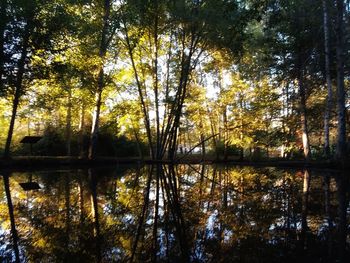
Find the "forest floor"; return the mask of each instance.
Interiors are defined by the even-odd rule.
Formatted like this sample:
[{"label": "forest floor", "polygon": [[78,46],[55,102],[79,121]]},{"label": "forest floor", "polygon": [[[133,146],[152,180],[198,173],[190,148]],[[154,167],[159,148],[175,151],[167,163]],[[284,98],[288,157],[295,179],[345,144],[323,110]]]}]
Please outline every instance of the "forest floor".
[{"label": "forest floor", "polygon": [[315,160],[307,162],[302,160],[269,159],[259,160],[240,160],[234,159],[222,160],[218,160],[209,157],[204,159],[198,156],[188,156],[184,158],[178,158],[176,161],[172,162],[166,160],[162,161],[153,161],[149,158],[141,159],[137,157],[126,157],[122,158],[110,157],[99,157],[93,160],[90,160],[86,158],[63,156],[16,156],[9,159],[0,159],[0,168],[18,169],[17,168],[23,169],[28,168],[46,167],[53,168],[68,166],[72,166],[77,167],[81,166],[86,167],[106,165],[125,164],[135,164],[139,165],[146,164],[154,164],[158,163],[165,164],[207,164],[230,165],[252,166],[267,167],[296,168],[307,168],[330,169],[350,170],[350,160],[343,165],[336,161],[324,160]]}]

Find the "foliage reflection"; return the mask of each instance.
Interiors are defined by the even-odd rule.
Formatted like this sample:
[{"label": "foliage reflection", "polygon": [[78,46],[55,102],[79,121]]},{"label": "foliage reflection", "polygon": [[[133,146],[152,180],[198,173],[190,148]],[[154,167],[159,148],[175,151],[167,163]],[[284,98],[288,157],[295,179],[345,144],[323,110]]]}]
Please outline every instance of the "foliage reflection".
[{"label": "foliage reflection", "polygon": [[[39,259],[49,262],[66,262],[70,261],[87,262],[291,262],[298,260],[313,260],[317,258],[319,262],[345,261],[349,254],[347,239],[349,191],[348,183],[344,176],[333,174],[323,174],[313,171],[290,171],[268,168],[225,167],[189,165],[169,166],[156,165],[139,168],[113,168],[22,173],[1,172],[2,186],[0,204],[0,257],[5,262],[35,262]],[[25,191],[18,184],[27,181],[28,176],[40,184],[41,190]]]}]

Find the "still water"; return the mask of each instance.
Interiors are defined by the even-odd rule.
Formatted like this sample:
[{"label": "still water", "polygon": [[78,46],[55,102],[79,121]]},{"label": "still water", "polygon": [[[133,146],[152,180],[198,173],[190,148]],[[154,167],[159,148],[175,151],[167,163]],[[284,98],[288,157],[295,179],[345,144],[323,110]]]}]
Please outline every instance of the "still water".
[{"label": "still water", "polygon": [[[0,262],[299,262],[348,262],[350,241],[348,233],[349,213],[349,186],[345,174],[328,171],[288,170],[273,168],[232,167],[189,165],[172,166],[114,167],[70,170],[17,172],[2,171],[0,179]],[[34,190],[23,189],[29,181],[29,188],[41,187]]]}]

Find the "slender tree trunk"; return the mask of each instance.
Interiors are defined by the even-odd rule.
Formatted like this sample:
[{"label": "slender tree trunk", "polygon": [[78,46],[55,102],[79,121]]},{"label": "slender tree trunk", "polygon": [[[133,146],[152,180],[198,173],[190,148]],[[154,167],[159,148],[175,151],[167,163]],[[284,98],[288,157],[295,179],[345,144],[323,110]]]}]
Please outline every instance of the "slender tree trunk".
[{"label": "slender tree trunk", "polygon": [[191,61],[193,53],[195,49],[195,37],[192,35],[191,45],[190,46],[188,55],[185,54],[185,46],[182,47],[181,70],[179,83],[176,98],[176,103],[172,104],[176,105],[170,113],[175,115],[172,127],[170,136],[169,159],[174,160],[176,153],[178,143],[177,143],[179,128],[180,130],[180,120],[182,113],[184,102],[187,92],[187,88],[190,72],[191,74]]},{"label": "slender tree trunk", "polygon": [[71,156],[71,123],[72,119],[71,115],[72,105],[72,92],[70,86],[68,89],[68,100],[67,107],[66,126],[66,154],[67,156]]},{"label": "slender tree trunk", "polygon": [[[283,135],[285,136],[287,132],[286,129],[286,120],[288,120],[288,88],[289,90],[288,83],[284,89],[283,87],[282,94],[283,98],[282,109],[283,109],[282,128]],[[285,150],[287,146],[288,142],[287,143],[287,138],[284,138],[283,143],[281,149],[281,155],[279,155],[283,158],[285,158],[286,155]]]},{"label": "slender tree trunk", "polygon": [[28,23],[30,22],[28,22],[25,29],[22,46],[21,54],[20,58],[18,62],[18,68],[17,77],[15,85],[15,91],[12,108],[12,113],[10,121],[10,124],[6,141],[4,152],[4,157],[9,159],[10,155],[10,150],[12,139],[15,124],[15,120],[17,115],[17,111],[20,100],[20,98],[24,92],[23,87],[23,77],[25,72],[25,68],[28,50],[29,42],[30,30],[31,26]]},{"label": "slender tree trunk", "polygon": [[336,30],[336,47],[337,69],[337,113],[338,117],[337,140],[337,147],[336,156],[343,164],[346,157],[347,146],[346,141],[346,118],[345,95],[346,95],[344,85],[344,23],[343,19],[344,11],[344,0],[336,0],[337,9]]},{"label": "slender tree trunk", "polygon": [[190,136],[190,132],[189,127],[190,125],[188,119],[186,119],[185,122],[186,125],[184,129],[183,129],[184,131],[184,135],[183,133],[184,138],[187,142],[188,149],[191,149],[192,146]]},{"label": "slender tree trunk", "polygon": [[327,98],[325,111],[324,118],[324,149],[325,155],[328,159],[330,156],[330,150],[329,133],[330,127],[329,127],[331,115],[332,99],[333,96],[330,69],[330,43],[329,24],[328,9],[327,0],[322,0],[323,8],[323,14],[324,36],[325,59],[325,71],[327,90]]},{"label": "slender tree trunk", "polygon": [[[95,158],[96,157],[97,145],[98,141],[99,125],[101,102],[102,90],[100,84],[99,85],[99,90],[96,92],[95,97],[95,106],[93,114],[92,127],[90,139],[89,152],[88,156],[90,160]],[[101,69],[100,76],[101,81],[103,82],[103,69]]]},{"label": "slender tree trunk", "polygon": [[219,154],[218,149],[216,136],[213,136],[216,134],[214,124],[213,118],[211,113],[208,107],[207,108],[208,115],[209,117],[210,125],[213,141],[213,145],[215,153],[215,159],[218,160],[219,160]]},{"label": "slender tree trunk", "polygon": [[227,161],[228,159],[228,128],[227,111],[227,106],[225,105],[223,110],[223,114],[224,130],[224,160]]},{"label": "slender tree trunk", "polygon": [[104,6],[103,25],[101,35],[101,41],[100,45],[99,56],[102,61],[99,72],[97,84],[97,89],[95,95],[95,106],[93,115],[93,119],[91,133],[89,150],[89,154],[88,156],[90,160],[96,158],[96,150],[98,141],[99,125],[100,113],[102,100],[101,102],[102,93],[104,88],[104,61],[108,45],[108,41],[107,37],[109,24],[110,14],[111,5],[110,0],[104,0]]},{"label": "slender tree trunk", "polygon": [[156,159],[160,161],[163,157],[162,156],[162,152],[160,128],[159,102],[158,76],[158,1],[154,0],[155,9],[154,30],[153,40],[154,40],[153,62],[153,83],[155,99],[155,103],[156,123]]},{"label": "slender tree trunk", "polygon": [[139,155],[139,157],[142,161],[144,158],[143,153],[141,147],[141,141],[138,134],[137,130],[134,128],[133,127],[133,131],[137,146],[137,150]]},{"label": "slender tree trunk", "polygon": [[178,122],[173,128],[171,132],[170,131],[169,139],[170,137],[169,142],[168,157],[169,160],[174,160],[174,159],[176,155],[176,151],[178,136],[179,138],[178,134],[180,123]]},{"label": "slender tree trunk", "polygon": [[146,131],[149,147],[151,157],[153,160],[157,157],[154,151],[153,144],[151,128],[151,123],[149,118],[148,107],[147,108],[144,92],[144,87],[141,81],[140,80],[139,74],[135,62],[132,44],[130,41],[128,29],[125,21],[124,20],[124,25],[126,42],[127,48],[132,66],[138,90],[140,100],[141,104],[141,108],[143,115],[143,119]]},{"label": "slender tree trunk", "polygon": [[206,160],[205,159],[206,154],[205,139],[205,138],[202,132],[201,131],[200,138],[200,139],[202,143],[201,142],[202,156],[202,161]]},{"label": "slender tree trunk", "polygon": [[298,78],[299,86],[300,106],[300,116],[301,124],[302,138],[303,148],[305,160],[310,160],[311,156],[308,131],[308,126],[306,114],[306,89],[303,81],[303,77],[301,73],[300,72],[300,76]]},{"label": "slender tree trunk", "polygon": [[4,37],[7,20],[6,10],[7,6],[7,2],[6,0],[2,0],[0,4],[0,18],[1,16],[0,23],[0,95],[4,88],[3,78],[4,74],[4,66],[5,62],[4,49],[5,51],[4,42],[5,44]]},{"label": "slender tree trunk", "polygon": [[82,101],[81,104],[80,122],[79,123],[79,154],[82,158],[84,155],[84,142],[85,124],[85,108],[86,106],[84,101]]},{"label": "slender tree trunk", "polygon": [[[239,94],[239,100],[240,107],[239,111],[240,125],[241,125],[240,130],[240,137],[241,143],[243,140],[243,131],[244,127],[243,114],[243,105],[242,94]],[[241,146],[240,149],[240,155],[239,160],[242,161],[243,161],[244,157],[244,146]]]},{"label": "slender tree trunk", "polygon": [[174,32],[171,29],[170,38],[170,42],[168,48],[166,62],[166,71],[165,90],[164,88],[165,96],[165,105],[165,109],[163,113],[163,119],[161,133],[160,138],[161,150],[161,154],[164,158],[166,152],[167,142],[170,126],[171,121],[170,121],[172,116],[169,117],[169,113],[171,109],[171,107],[169,103],[169,97],[170,81],[171,83],[170,76],[170,71],[171,73],[170,67],[172,55],[172,51],[173,45],[172,41]]},{"label": "slender tree trunk", "polygon": [[17,112],[18,107],[19,103],[20,96],[20,91],[17,87],[16,89],[12,107],[12,112],[10,122],[10,124],[6,141],[4,152],[4,156],[5,158],[9,158],[10,156],[10,150],[12,139]]}]

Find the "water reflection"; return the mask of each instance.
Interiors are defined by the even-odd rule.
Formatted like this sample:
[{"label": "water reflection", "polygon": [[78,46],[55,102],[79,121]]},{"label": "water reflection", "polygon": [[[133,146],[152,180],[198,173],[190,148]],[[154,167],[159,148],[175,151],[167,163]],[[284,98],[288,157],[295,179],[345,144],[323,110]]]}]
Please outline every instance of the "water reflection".
[{"label": "water reflection", "polygon": [[16,227],[14,212],[14,211],[10,189],[9,177],[8,173],[4,173],[3,176],[4,189],[6,194],[6,198],[8,210],[8,213],[10,221],[10,229],[12,240],[13,249],[14,255],[14,261],[16,262],[20,262],[19,252],[18,243],[18,235]]},{"label": "water reflection", "polygon": [[[349,185],[346,175],[313,171],[290,171],[268,168],[197,166],[186,165],[172,166],[157,165],[138,168],[120,167],[114,168],[22,173],[1,172],[2,188],[0,192],[0,261],[9,262],[69,262],[73,261],[82,262],[294,262],[298,260],[313,262],[345,262],[349,256],[348,227]],[[40,185],[41,189],[25,192],[19,184],[28,181],[28,175]]]}]

